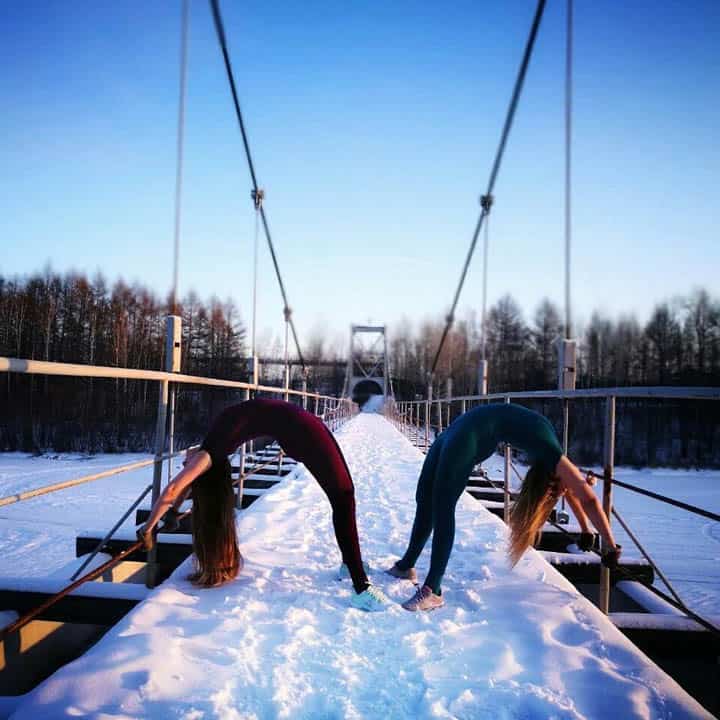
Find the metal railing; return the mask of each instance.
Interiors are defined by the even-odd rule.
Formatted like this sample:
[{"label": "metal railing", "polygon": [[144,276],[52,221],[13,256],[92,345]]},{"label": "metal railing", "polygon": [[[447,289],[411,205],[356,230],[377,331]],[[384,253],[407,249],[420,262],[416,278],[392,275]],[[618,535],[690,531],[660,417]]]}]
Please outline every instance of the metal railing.
[{"label": "metal railing", "polygon": [[[163,462],[182,453],[165,453],[167,439],[167,416],[169,389],[172,384],[217,387],[242,391],[242,399],[249,399],[251,394],[266,393],[296,398],[306,409],[312,400],[314,414],[322,418],[333,432],[357,412],[357,406],[349,399],[330,396],[308,391],[228,380],[160,371],[40,361],[16,358],[0,357],[0,372],[35,375],[156,381],[159,385],[159,397],[154,458],[125,465],[110,470],[0,498],[0,506],[28,499],[113,475],[138,469],[153,464],[154,468],[152,496],[153,504],[160,494]],[[242,466],[244,446],[240,450]]]},{"label": "metal railing", "polygon": [[[265,393],[282,395],[286,400],[293,395],[307,410],[309,400],[313,401],[313,413],[322,419],[331,431],[336,430],[358,411],[357,405],[350,400],[307,391],[307,384],[304,380],[302,392],[288,388],[287,374],[284,388],[280,387],[157,371],[49,362],[14,358],[0,357],[0,372],[88,378],[93,377],[115,379],[150,380],[159,382],[159,397],[156,430],[155,457],[151,459],[128,464],[97,473],[0,498],[0,507],[122,473],[154,465],[153,484],[144,489],[129,509],[97,546],[93,554],[100,551],[115,532],[152,488],[152,504],[160,496],[163,462],[187,451],[164,452],[168,437],[168,405],[169,389],[174,383],[227,388],[242,391],[242,400],[250,399],[252,393]],[[74,582],[40,607],[26,614],[0,633],[4,637],[29,622],[47,607],[60,599],[72,589],[96,577],[103,571],[117,564],[141,546],[139,541],[95,570],[75,580],[80,571],[93,559],[89,557],[73,578]],[[149,551],[146,584],[151,587],[155,585],[157,545]],[[245,470],[245,443],[239,448],[240,460],[237,501],[241,508]],[[281,451],[278,466],[280,472],[283,455]]]},{"label": "metal railing", "polygon": [[[716,627],[694,613],[683,603],[665,575],[614,508],[612,490],[614,485],[675,506],[711,520],[720,521],[720,515],[614,479],[615,456],[616,399],[691,400],[720,401],[720,387],[630,387],[573,390],[554,390],[496,393],[438,398],[433,398],[431,388],[426,399],[410,401],[396,401],[386,404],[386,415],[401,432],[415,438],[416,444],[426,452],[431,444],[432,427],[431,422],[432,406],[437,405],[437,427],[439,431],[450,422],[451,408],[454,404],[462,415],[474,403],[479,404],[494,401],[510,402],[514,400],[562,400],[564,404],[577,400],[591,399],[604,401],[605,409],[602,474],[592,473],[602,481],[602,506],[609,520],[615,517],[659,578],[665,583],[673,597],[669,597],[656,588],[649,588],[708,629],[718,631]],[[611,579],[610,570],[601,564],[600,573],[599,608],[608,614]],[[511,468],[510,448],[507,444],[504,450],[504,518],[507,523],[509,517],[510,479]],[[444,419],[443,404],[447,412]],[[604,539],[600,548],[604,550]]]}]

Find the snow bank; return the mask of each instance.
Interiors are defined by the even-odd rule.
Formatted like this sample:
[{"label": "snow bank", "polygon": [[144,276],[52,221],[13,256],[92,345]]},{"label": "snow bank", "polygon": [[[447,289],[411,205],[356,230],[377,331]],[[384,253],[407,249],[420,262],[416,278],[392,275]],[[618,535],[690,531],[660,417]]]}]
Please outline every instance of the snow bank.
[{"label": "snow bank", "polygon": [[[317,484],[305,473],[274,488],[240,516],[238,527],[246,563],[242,576],[222,589],[198,590],[185,581],[189,560],[81,658],[57,672],[22,701],[12,718],[179,718],[185,719],[356,718],[641,718],[649,720],[711,717],[630,643],[612,624],[534,551],[529,551],[513,572],[505,561],[506,527],[466,493],[460,500],[457,513],[457,539],[444,584],[447,606],[430,614],[409,614],[397,604],[413,593],[411,584],[381,574],[405,549],[414,513],[414,489],[423,457],[386,420],[376,414],[359,414],[337,435],[355,478],[361,543],[373,579],[394,601],[385,613],[367,614],[348,607],[351,585],[334,580],[340,557],[333,539],[329,506]],[[418,562],[420,576],[427,570],[429,547]]]}]

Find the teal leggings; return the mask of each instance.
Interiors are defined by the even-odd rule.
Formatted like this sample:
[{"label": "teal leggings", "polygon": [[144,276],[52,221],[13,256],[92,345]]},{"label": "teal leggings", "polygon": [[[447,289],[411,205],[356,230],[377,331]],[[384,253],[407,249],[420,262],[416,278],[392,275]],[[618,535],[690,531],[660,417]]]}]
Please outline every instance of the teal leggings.
[{"label": "teal leggings", "polygon": [[560,459],[562,451],[552,426],[542,415],[516,404],[490,404],[472,409],[454,421],[447,430],[438,437],[427,454],[418,483],[416,494],[417,509],[408,549],[397,565],[401,569],[413,568],[432,531],[433,537],[430,569],[425,583],[438,594],[454,542],[455,528],[455,507],[466,485],[473,466],[491,456],[500,441],[525,450],[532,464],[537,463],[553,471]]},{"label": "teal leggings", "polygon": [[455,507],[468,482],[468,478],[478,458],[484,459],[491,455],[497,444],[493,442],[488,448],[478,448],[478,438],[472,434],[446,433],[439,436],[429,450],[422,468],[416,491],[416,514],[407,551],[397,565],[401,569],[407,569],[414,566],[429,537],[433,533],[430,569],[425,582],[436,594],[440,594],[442,581],[454,543],[455,529]]}]

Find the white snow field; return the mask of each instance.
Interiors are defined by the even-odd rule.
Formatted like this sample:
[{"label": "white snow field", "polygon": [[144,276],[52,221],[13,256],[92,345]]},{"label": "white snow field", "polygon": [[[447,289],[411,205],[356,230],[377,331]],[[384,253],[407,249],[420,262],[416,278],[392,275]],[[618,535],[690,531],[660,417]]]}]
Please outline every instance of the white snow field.
[{"label": "white snow field", "polygon": [[[374,581],[393,600],[386,612],[369,614],[350,608],[350,581],[336,581],[339,553],[334,541],[329,506],[317,483],[303,470],[272,490],[239,516],[238,529],[246,565],[238,580],[218,589],[198,590],[185,581],[189,560],[81,658],[61,669],[16,704],[13,719],[90,717],[99,720],[139,718],[205,719],[336,718],[642,718],[648,720],[712,717],[630,643],[532,549],[511,572],[505,557],[506,528],[465,493],[457,509],[457,539],[444,584],[447,606],[429,614],[408,613],[398,604],[412,594],[412,585],[381,573],[404,551],[414,513],[414,489],[423,456],[380,415],[363,413],[347,423],[337,435],[355,479],[361,544]],[[427,569],[429,546],[417,566],[420,574]]]}]

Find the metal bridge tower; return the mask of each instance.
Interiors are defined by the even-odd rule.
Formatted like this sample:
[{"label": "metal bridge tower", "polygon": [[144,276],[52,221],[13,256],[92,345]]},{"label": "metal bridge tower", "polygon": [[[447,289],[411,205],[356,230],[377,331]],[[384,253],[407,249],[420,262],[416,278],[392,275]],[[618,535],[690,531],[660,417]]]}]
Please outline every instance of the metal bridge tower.
[{"label": "metal bridge tower", "polygon": [[345,394],[350,397],[361,406],[373,395],[387,396],[389,388],[386,329],[386,325],[358,325],[352,324],[350,330],[350,346],[345,385]]}]

